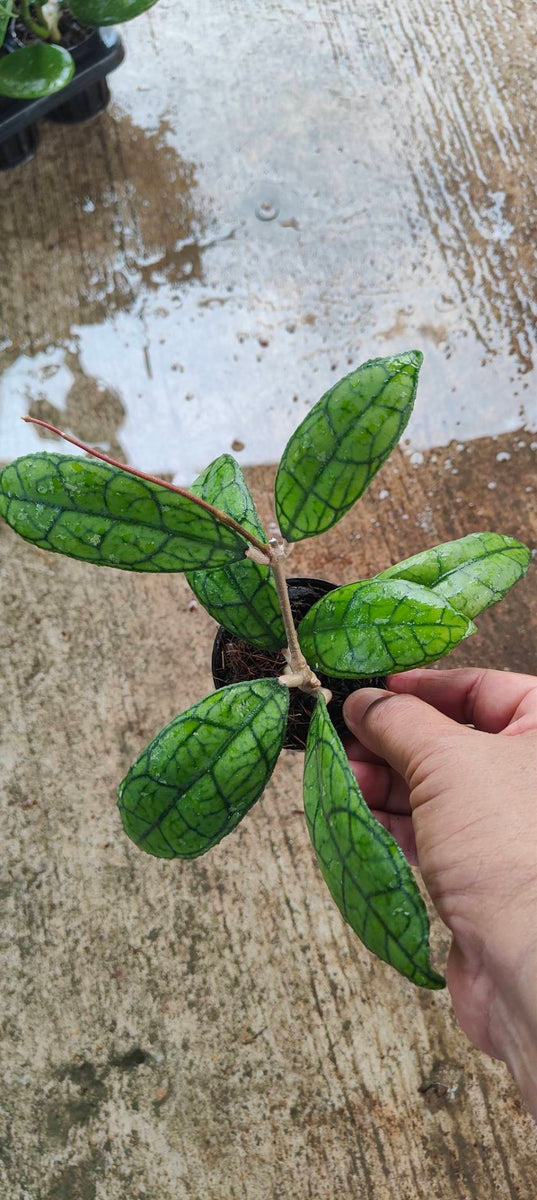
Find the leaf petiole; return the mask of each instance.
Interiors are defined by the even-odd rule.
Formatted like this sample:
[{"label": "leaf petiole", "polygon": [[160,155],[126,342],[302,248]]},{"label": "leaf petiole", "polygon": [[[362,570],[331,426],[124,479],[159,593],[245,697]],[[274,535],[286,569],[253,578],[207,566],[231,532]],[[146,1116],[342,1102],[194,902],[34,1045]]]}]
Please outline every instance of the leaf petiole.
[{"label": "leaf petiole", "polygon": [[50,31],[40,7],[41,6],[35,5],[38,16],[42,18],[42,22],[33,18],[31,11],[30,0],[20,0],[20,12],[21,18],[26,28],[40,38],[46,40],[49,38]]}]

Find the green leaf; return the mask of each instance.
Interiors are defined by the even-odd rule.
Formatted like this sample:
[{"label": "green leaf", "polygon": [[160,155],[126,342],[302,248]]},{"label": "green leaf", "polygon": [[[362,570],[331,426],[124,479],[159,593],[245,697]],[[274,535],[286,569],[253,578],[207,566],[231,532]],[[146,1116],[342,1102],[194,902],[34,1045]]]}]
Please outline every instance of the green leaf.
[{"label": "green leaf", "polygon": [[14,0],[1,0],[0,5],[0,47],[3,44],[7,28],[12,15]]},{"label": "green leaf", "polygon": [[250,532],[266,542],[266,534],[256,509],[254,501],[240,467],[236,460],[230,454],[223,454],[216,459],[197,477],[190,490],[196,495],[221,509],[236,520]]},{"label": "green leaf", "polygon": [[141,848],[158,857],[191,859],[203,854],[233,830],[262,793],[272,773],[284,740],[289,702],[289,690],[273,678],[235,684],[213,693],[179,716],[157,735],[130,770],[118,790],[118,803],[125,832]]},{"label": "green leaf", "polygon": [[397,672],[438,659],[475,630],[474,624],[441,597],[425,587],[405,581],[366,580],[343,586],[331,592],[312,607],[300,624],[298,630],[300,645],[311,667],[334,677],[357,678]]},{"label": "green leaf", "polygon": [[333,386],[312,409],[288,442],[279,467],[275,483],[276,510],[281,532],[288,541],[293,542],[322,533],[341,519],[364,492],[374,476],[399,440],[411,414],[423,355],[416,350],[393,357],[370,360]]},{"label": "green leaf", "polygon": [[377,579],[406,579],[426,586],[445,599],[458,611],[472,618],[488,607],[498,602],[515,583],[525,575],[531,558],[529,548],[512,537],[492,532],[478,532],[457,540],[439,545],[404,560],[377,575]]},{"label": "green leaf", "polygon": [[319,698],[311,721],[306,749],[304,772],[304,802],[307,825],[322,875],[336,904],[344,918],[366,946],[378,956],[416,984],[431,989],[443,988],[445,980],[431,968],[429,946],[429,922],[427,912],[411,870],[402,852],[392,836],[373,816],[350,769],[344,749],[329,718],[324,700]]},{"label": "green leaf", "polygon": [[75,64],[70,52],[61,46],[44,43],[35,43],[16,50],[0,58],[0,95],[16,99],[34,99],[52,94],[64,88],[69,82],[74,74]]},{"label": "green leaf", "polygon": [[[205,609],[229,631],[257,646],[271,650],[278,650],[287,643],[273,574],[270,568],[246,560],[218,570],[193,572],[186,575],[190,586]],[[266,535],[256,510],[254,502],[238,463],[230,455],[224,454],[213,462],[196,480],[191,489],[194,493],[232,516],[251,532],[266,541]]]},{"label": "green leaf", "polygon": [[69,9],[83,25],[104,26],[124,23],[138,16],[153,6],[157,0],[69,0],[68,5]]},{"label": "green leaf", "polygon": [[187,498],[98,461],[52,453],[38,453],[15,460],[0,472],[0,514],[24,538],[40,547],[100,565],[139,571],[182,571],[210,564],[216,568],[245,556],[247,544],[239,534],[223,525],[211,514]]}]

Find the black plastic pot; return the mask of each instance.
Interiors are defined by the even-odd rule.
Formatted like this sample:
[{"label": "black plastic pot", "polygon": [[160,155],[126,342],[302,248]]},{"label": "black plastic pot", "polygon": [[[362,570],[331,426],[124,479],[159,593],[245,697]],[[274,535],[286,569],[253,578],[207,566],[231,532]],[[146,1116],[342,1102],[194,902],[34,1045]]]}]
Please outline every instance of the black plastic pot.
[{"label": "black plastic pot", "polygon": [[112,28],[101,28],[91,31],[86,39],[70,49],[76,64],[76,71],[70,83],[60,92],[34,100],[16,100],[0,97],[0,170],[6,170],[21,165],[33,156],[39,142],[37,122],[45,118],[67,124],[76,124],[93,118],[106,107],[111,99],[106,76],[121,64],[125,55],[124,45],[118,33]]},{"label": "black plastic pot", "polygon": [[[282,675],[286,664],[282,654],[254,647],[220,626],[215,637],[212,656],[212,670],[215,687],[219,688],[241,681]],[[304,751],[311,716],[315,702],[315,698],[293,687],[290,691],[290,702],[288,723],[284,748]],[[368,686],[385,687],[386,682],[384,677],[365,678],[358,680],[338,679],[318,673],[322,685],[330,689],[332,697],[328,710],[335,728],[341,737],[347,735],[348,731],[343,718],[343,705],[348,695],[359,688]],[[292,612],[296,623],[300,622],[315,602],[338,586],[323,580],[308,578],[290,578],[287,582]]]}]

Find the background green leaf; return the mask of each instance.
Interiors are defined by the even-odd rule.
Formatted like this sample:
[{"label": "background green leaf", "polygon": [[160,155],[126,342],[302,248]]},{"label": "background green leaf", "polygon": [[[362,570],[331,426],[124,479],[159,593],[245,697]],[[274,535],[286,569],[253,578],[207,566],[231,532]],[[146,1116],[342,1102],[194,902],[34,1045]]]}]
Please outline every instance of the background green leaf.
[{"label": "background green leaf", "polygon": [[407,581],[366,580],[338,588],[316,603],[301,622],[298,630],[300,645],[312,668],[336,677],[357,678],[397,672],[438,659],[475,630],[474,624],[441,597],[424,587]]},{"label": "background green leaf", "polygon": [[104,26],[124,23],[138,16],[153,6],[157,0],[68,0],[68,6],[70,10],[82,24],[92,26]]},{"label": "background green leaf", "polygon": [[370,360],[333,386],[313,408],[289,440],[278,469],[275,486],[276,510],[281,532],[288,541],[293,542],[322,533],[342,518],[366,489],[372,479],[399,440],[411,414],[423,355],[417,350],[392,357]]},{"label": "background green leaf", "polygon": [[478,532],[454,541],[438,545],[402,561],[377,575],[377,579],[406,579],[426,586],[450,602],[455,609],[470,618],[499,601],[512,586],[526,573],[531,557],[529,548],[512,537],[492,532]]},{"label": "background green leaf", "polygon": [[0,95],[15,99],[33,99],[53,94],[65,87],[74,74],[75,66],[74,60],[68,50],[60,46],[46,43],[35,43],[18,49],[0,58]]},{"label": "background green leaf", "polygon": [[[199,601],[212,616],[229,631],[257,646],[271,650],[278,650],[287,643],[273,573],[269,568],[246,559],[228,567],[208,572],[201,570],[189,573],[187,579]],[[266,541],[266,535],[256,510],[254,502],[238,463],[232,456],[225,454],[214,461],[196,480],[190,490],[232,516],[253,534]]]},{"label": "background green leaf", "polygon": [[211,564],[215,568],[244,556],[248,545],[239,534],[223,525],[212,515],[187,498],[98,461],[57,454],[38,453],[15,460],[0,472],[0,514],[23,537],[41,547],[92,563],[124,569],[150,572],[182,571]]},{"label": "background green leaf", "polygon": [[236,684],[213,693],[180,715],[158,734],[131,769],[118,789],[118,803],[125,832],[141,848],[158,857],[191,859],[203,854],[234,828],[262,793],[271,775],[282,746],[287,722],[289,691],[274,679],[264,679],[253,682]]},{"label": "background green leaf", "polygon": [[411,871],[401,850],[391,835],[372,815],[350,769],[344,749],[330,721],[324,700],[319,697],[311,722],[306,749],[304,772],[304,802],[307,825],[323,877],[335,902],[346,921],[369,949],[419,986],[435,989],[445,986],[445,980],[431,968],[429,949],[429,923],[426,909]]},{"label": "background green leaf", "polygon": [[3,44],[7,28],[12,15],[14,0],[0,0],[0,47]]}]

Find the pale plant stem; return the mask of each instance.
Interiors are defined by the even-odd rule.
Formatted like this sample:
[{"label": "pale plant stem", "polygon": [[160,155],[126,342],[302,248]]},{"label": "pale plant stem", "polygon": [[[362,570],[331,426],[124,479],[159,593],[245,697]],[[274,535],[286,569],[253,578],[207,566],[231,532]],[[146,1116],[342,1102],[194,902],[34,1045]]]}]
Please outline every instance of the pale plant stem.
[{"label": "pale plant stem", "polygon": [[271,541],[269,545],[270,551],[270,563],[274,576],[287,639],[289,654],[289,665],[293,673],[299,674],[307,664],[300,647],[290,604],[286,577],[284,569],[284,561],[282,549],[278,543]]},{"label": "pale plant stem", "polygon": [[222,524],[238,533],[263,555],[263,562],[268,564],[269,558],[269,547],[228,514],[185,489],[153,475],[119,462],[103,452],[95,449],[47,422],[26,415],[22,420],[44,428],[84,451],[91,456],[145,481],[158,485],[191,501],[204,510],[209,512]]},{"label": "pale plant stem", "polygon": [[41,5],[39,10],[39,19],[43,19],[48,24],[50,40],[57,44],[61,43],[61,34],[59,28],[59,23],[62,13],[62,9],[61,0],[48,0],[45,4]]},{"label": "pale plant stem", "polygon": [[292,612],[284,567],[284,547],[275,539],[271,539],[269,543],[270,564],[274,577],[287,639],[287,650],[285,655],[288,663],[288,670],[278,681],[289,687],[298,687],[302,690],[314,695],[323,694],[328,703],[332,697],[330,691],[321,687],[320,681],[307,662],[301,650]]}]

